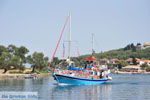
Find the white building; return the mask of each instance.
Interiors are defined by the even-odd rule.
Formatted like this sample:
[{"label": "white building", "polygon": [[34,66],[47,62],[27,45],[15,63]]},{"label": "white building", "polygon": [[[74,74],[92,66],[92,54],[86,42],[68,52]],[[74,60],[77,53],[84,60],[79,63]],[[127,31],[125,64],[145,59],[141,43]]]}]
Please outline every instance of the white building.
[{"label": "white building", "polygon": [[150,66],[150,60],[140,60],[139,65],[148,64],[146,65]]}]

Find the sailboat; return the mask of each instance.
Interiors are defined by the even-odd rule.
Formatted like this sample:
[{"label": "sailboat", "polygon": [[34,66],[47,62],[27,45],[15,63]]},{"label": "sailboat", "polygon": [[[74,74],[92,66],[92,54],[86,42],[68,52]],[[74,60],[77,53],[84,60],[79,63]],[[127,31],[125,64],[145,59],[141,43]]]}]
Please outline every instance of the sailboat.
[{"label": "sailboat", "polygon": [[[87,64],[85,67],[86,68],[79,68],[72,66],[73,62],[73,61],[70,60],[71,48],[70,50],[71,44],[71,16],[70,14],[67,18],[67,19],[63,28],[59,39],[55,50],[53,55],[52,58],[54,58],[56,52],[58,47],[64,30],[67,22],[69,21],[70,23],[69,42],[68,40],[69,44],[69,48],[68,50],[69,56],[67,60],[69,64],[66,68],[67,68],[66,70],[58,69],[55,68],[53,71],[51,71],[55,80],[56,80],[58,84],[64,84],[75,85],[79,85],[96,84],[101,84],[106,82],[112,79],[110,78],[112,77],[110,77],[108,72],[106,72],[106,69],[104,70],[100,68],[95,67],[93,64],[96,60],[97,59],[93,56],[89,56],[91,57],[86,58]],[[92,49],[93,51],[93,48]]]}]

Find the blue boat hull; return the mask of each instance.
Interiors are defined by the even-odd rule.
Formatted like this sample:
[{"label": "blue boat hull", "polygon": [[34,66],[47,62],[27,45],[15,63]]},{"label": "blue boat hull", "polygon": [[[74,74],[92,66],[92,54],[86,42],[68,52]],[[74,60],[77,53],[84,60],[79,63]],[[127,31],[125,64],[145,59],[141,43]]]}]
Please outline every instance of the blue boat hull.
[{"label": "blue boat hull", "polygon": [[109,80],[110,79],[90,79],[77,77],[65,75],[55,74],[53,76],[58,83],[67,84],[81,85],[84,84],[84,85],[89,84],[102,84]]}]

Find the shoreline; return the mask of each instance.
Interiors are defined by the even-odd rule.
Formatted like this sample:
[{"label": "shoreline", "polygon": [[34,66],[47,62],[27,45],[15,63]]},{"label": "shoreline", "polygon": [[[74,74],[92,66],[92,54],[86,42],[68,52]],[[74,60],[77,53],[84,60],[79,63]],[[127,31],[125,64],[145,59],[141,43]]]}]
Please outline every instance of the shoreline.
[{"label": "shoreline", "polygon": [[0,74],[0,80],[3,79],[11,79],[9,78],[18,79],[22,79],[25,78],[23,79],[30,78],[39,78],[51,76],[51,74],[49,73],[41,73],[39,74]]},{"label": "shoreline", "polygon": [[[3,79],[11,79],[9,78],[18,79],[22,79],[35,78],[33,79],[39,78],[48,77],[53,75],[50,73],[43,73],[37,74],[33,73],[35,74],[0,74],[0,80]],[[116,72],[111,72],[114,74],[132,74],[130,75],[135,74],[150,74],[150,72],[126,72],[118,71]]]},{"label": "shoreline", "polygon": [[111,72],[114,74],[150,74],[150,72],[125,72],[121,71],[117,71],[115,72]]}]

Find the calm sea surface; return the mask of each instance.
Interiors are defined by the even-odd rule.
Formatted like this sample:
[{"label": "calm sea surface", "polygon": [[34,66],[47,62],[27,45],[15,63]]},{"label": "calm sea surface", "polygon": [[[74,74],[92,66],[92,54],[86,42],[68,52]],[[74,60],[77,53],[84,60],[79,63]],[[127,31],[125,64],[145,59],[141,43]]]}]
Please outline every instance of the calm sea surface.
[{"label": "calm sea surface", "polygon": [[14,79],[4,80],[0,80],[0,91],[13,91],[34,92],[38,92],[39,100],[150,100],[150,75],[130,75],[128,74],[124,75],[114,74],[116,75],[112,75],[113,79],[113,80],[105,84],[98,85],[94,85],[76,86],[67,85],[65,86],[58,86],[52,77],[43,78],[37,79]]}]

